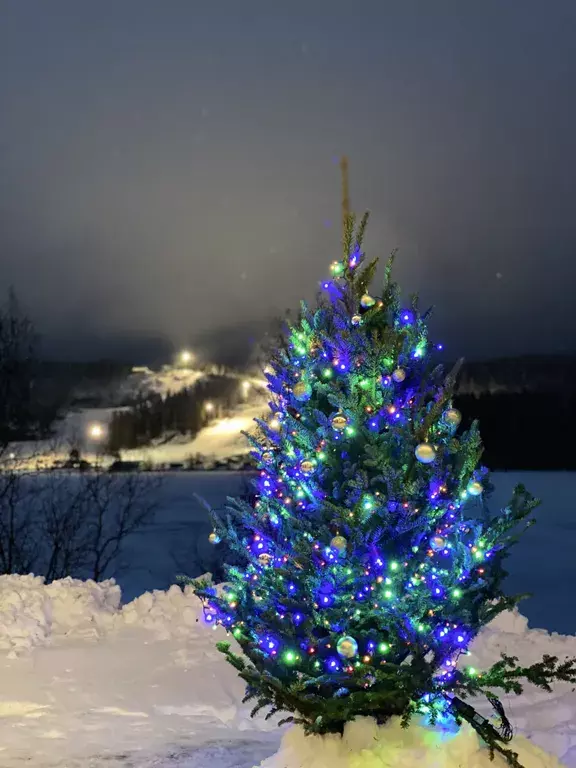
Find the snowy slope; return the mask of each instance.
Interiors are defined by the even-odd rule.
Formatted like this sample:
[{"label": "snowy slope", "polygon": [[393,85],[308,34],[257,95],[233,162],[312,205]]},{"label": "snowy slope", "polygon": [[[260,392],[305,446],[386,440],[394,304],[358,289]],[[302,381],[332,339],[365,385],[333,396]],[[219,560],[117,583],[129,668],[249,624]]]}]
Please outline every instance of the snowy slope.
[{"label": "snowy slope", "polygon": [[[244,686],[213,646],[222,633],[204,626],[198,602],[189,589],[147,593],[122,608],[119,588],[111,581],[99,584],[67,580],[46,586],[34,577],[1,576],[0,581],[0,763],[3,768],[16,768],[24,763],[41,768],[251,768],[276,751],[282,732],[261,716],[251,721],[248,708],[240,704]],[[568,686],[558,686],[553,694],[530,690],[523,698],[506,697],[503,702],[517,730],[564,760],[567,766],[576,766],[576,693]],[[503,649],[531,662],[544,653],[576,655],[576,639],[530,629],[518,613],[505,615],[489,627],[474,645],[472,662],[491,663]]]},{"label": "snowy slope", "polygon": [[148,446],[142,449],[126,450],[121,453],[125,460],[146,461],[156,464],[162,464],[174,462],[184,462],[191,457],[199,454],[206,457],[221,459],[248,453],[251,448],[242,432],[254,429],[254,419],[263,415],[265,405],[256,405],[243,405],[236,409],[230,417],[218,420],[203,429],[192,439],[188,439],[184,436],[178,436],[166,443]]},{"label": "snowy slope", "polygon": [[169,394],[175,394],[184,389],[191,387],[211,371],[203,371],[190,368],[184,368],[165,366],[159,371],[154,371],[146,367],[138,367],[133,369],[131,374],[120,387],[119,396],[124,399],[134,399],[139,396],[145,396],[152,393],[157,393],[164,397]]}]

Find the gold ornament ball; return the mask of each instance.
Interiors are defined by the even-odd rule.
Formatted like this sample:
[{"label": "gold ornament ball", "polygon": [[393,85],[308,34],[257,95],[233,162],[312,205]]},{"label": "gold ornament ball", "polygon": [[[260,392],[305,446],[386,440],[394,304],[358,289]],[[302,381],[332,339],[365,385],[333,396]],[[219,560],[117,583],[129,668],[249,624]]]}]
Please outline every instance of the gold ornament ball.
[{"label": "gold ornament ball", "polygon": [[301,472],[305,475],[309,475],[313,473],[315,465],[311,460],[303,460],[300,465]]},{"label": "gold ornament ball", "polygon": [[462,417],[461,413],[455,408],[449,408],[444,414],[444,421],[452,427],[456,427],[460,424]]},{"label": "gold ornament ball", "polygon": [[293,393],[296,399],[300,401],[308,400],[311,395],[311,390],[310,385],[303,381],[299,381],[294,385],[293,389]]},{"label": "gold ornament ball", "polygon": [[332,538],[329,546],[340,554],[342,554],[346,552],[348,542],[346,538],[340,535],[338,535]]},{"label": "gold ornament ball", "polygon": [[436,452],[433,446],[428,443],[421,443],[416,447],[415,451],[415,455],[418,461],[424,464],[428,464],[433,462],[436,457]]},{"label": "gold ornament ball", "polygon": [[481,495],[483,491],[483,487],[481,483],[477,481],[471,481],[468,485],[467,490],[469,494],[473,496],[477,496]]},{"label": "gold ornament ball", "polygon": [[361,297],[360,302],[361,306],[366,309],[366,308],[370,308],[374,306],[376,302],[376,301],[373,297],[368,294],[365,294]]},{"label": "gold ornament ball", "polygon": [[360,325],[362,319],[360,315],[353,315],[351,319],[351,322],[353,326],[357,326]]},{"label": "gold ornament ball", "polygon": [[400,383],[404,381],[406,377],[406,371],[399,367],[393,371],[392,376],[393,380],[398,383]]},{"label": "gold ornament ball", "polygon": [[357,655],[358,649],[358,643],[353,637],[349,636],[342,636],[337,642],[336,649],[339,655],[344,658],[348,659],[352,658]]},{"label": "gold ornament ball", "polygon": [[263,565],[268,565],[272,561],[273,557],[271,554],[267,553],[262,553],[258,558],[259,563]]},{"label": "gold ornament ball", "polygon": [[334,430],[341,432],[346,428],[348,421],[346,417],[342,414],[337,414],[332,420],[331,424]]},{"label": "gold ornament ball", "polygon": [[208,539],[210,543],[215,545],[216,544],[220,543],[221,539],[220,538],[216,532],[211,532],[208,538]]},{"label": "gold ornament ball", "polygon": [[262,455],[262,460],[265,462],[272,462],[274,459],[274,453],[271,451],[265,451]]}]

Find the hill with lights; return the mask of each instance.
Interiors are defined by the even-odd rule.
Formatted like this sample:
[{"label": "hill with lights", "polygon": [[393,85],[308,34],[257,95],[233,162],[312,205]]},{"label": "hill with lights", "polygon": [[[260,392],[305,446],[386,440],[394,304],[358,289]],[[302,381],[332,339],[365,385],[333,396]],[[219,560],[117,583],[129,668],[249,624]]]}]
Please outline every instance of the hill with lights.
[{"label": "hill with lights", "polygon": [[[156,370],[146,367],[127,368],[100,363],[60,369],[55,363],[48,367],[50,382],[62,377],[69,390],[66,407],[45,439],[13,444],[7,453],[26,458],[28,466],[45,468],[64,461],[75,448],[91,462],[110,463],[114,458],[145,463],[152,467],[175,465],[190,467],[240,465],[242,456],[248,454],[248,446],[242,432],[253,428],[253,420],[265,413],[268,400],[265,380],[258,371],[238,371],[212,365],[200,365],[177,363]],[[576,427],[576,357],[553,356],[516,358],[466,363],[462,369],[455,399],[466,420],[479,419],[486,451],[485,460],[489,467],[500,469],[576,469],[576,454],[570,445],[570,436]]]}]

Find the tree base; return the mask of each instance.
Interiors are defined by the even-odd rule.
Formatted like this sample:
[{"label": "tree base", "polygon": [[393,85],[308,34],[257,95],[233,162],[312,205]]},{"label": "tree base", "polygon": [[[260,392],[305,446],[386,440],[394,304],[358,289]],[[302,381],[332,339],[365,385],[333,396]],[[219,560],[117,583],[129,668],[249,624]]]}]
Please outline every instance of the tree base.
[{"label": "tree base", "polygon": [[[489,750],[472,728],[466,724],[461,728],[426,727],[413,721],[408,729],[401,729],[400,718],[395,717],[381,727],[372,718],[359,718],[347,724],[343,735],[306,736],[300,726],[291,727],[284,735],[278,752],[259,764],[259,768],[504,768],[508,765],[504,757],[497,753],[491,762]],[[517,736],[508,746],[518,754],[518,759],[523,768],[562,768],[561,764],[556,757],[548,754],[521,736]]]}]

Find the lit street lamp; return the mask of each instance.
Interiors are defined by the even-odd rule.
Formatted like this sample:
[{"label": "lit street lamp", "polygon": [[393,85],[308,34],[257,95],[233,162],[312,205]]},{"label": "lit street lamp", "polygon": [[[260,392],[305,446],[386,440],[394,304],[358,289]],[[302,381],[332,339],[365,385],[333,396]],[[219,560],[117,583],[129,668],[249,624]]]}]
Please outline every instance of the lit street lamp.
[{"label": "lit street lamp", "polygon": [[191,364],[194,358],[193,354],[189,351],[187,350],[183,350],[180,354],[180,363],[186,366]]},{"label": "lit street lamp", "polygon": [[89,426],[88,430],[88,434],[89,438],[95,441],[99,441],[104,437],[105,431],[103,425],[98,423],[94,423]]},{"label": "lit street lamp", "polygon": [[207,413],[212,413],[214,410],[214,405],[212,402],[208,401],[204,404],[204,408]]}]

